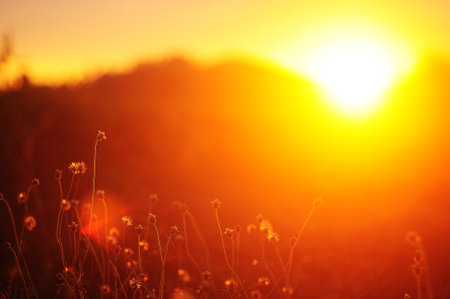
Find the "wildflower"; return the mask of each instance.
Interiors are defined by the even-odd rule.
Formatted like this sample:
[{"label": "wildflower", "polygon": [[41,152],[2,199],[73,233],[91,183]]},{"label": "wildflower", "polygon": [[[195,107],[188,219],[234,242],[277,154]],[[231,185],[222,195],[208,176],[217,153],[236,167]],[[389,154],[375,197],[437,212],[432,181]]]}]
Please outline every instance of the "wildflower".
[{"label": "wildflower", "polygon": [[422,273],[422,267],[420,263],[416,263],[411,266],[411,269],[414,276],[420,276]]},{"label": "wildflower", "polygon": [[139,246],[141,246],[144,251],[148,251],[149,247],[149,243],[147,241],[143,240],[144,241],[140,241]]},{"label": "wildflower", "polygon": [[287,294],[289,296],[293,294],[293,288],[288,286],[284,286],[282,289],[282,293],[285,294]]},{"label": "wildflower", "polygon": [[117,245],[117,238],[115,236],[109,235],[107,237],[108,244],[112,245],[113,246]]},{"label": "wildflower", "polygon": [[177,226],[176,225],[172,225],[174,226],[171,226],[169,235],[172,237],[173,236],[178,233],[179,233],[179,230]]},{"label": "wildflower", "polygon": [[131,226],[133,225],[133,221],[131,217],[126,216],[122,216],[121,219],[127,226]]},{"label": "wildflower", "polygon": [[140,224],[134,228],[136,229],[136,230],[139,235],[144,231],[144,227]]},{"label": "wildflower", "polygon": [[116,245],[114,248],[114,254],[117,256],[119,256],[122,251],[122,247],[120,245]]},{"label": "wildflower", "polygon": [[77,232],[79,226],[76,222],[72,221],[70,225],[67,226],[71,229],[71,230],[73,233]]},{"label": "wildflower", "polygon": [[417,263],[419,263],[423,262],[424,256],[423,251],[419,249],[417,249],[414,254],[413,260]]},{"label": "wildflower", "polygon": [[189,274],[186,270],[182,269],[178,269],[178,275],[183,283],[188,283],[191,279]]},{"label": "wildflower", "polygon": [[33,230],[36,226],[36,221],[34,217],[33,216],[29,216],[25,218],[24,223],[26,227],[27,230],[29,231],[33,231]]},{"label": "wildflower", "polygon": [[72,199],[70,202],[70,203],[73,208],[77,208],[77,207],[79,203],[79,201],[75,199]]},{"label": "wildflower", "polygon": [[260,291],[258,290],[253,290],[252,292],[251,290],[250,297],[252,299],[261,299],[262,297],[262,295]]},{"label": "wildflower", "polygon": [[40,182],[38,178],[34,178],[31,183],[32,186],[35,187],[36,187],[40,185]]},{"label": "wildflower", "polygon": [[150,212],[148,216],[148,220],[149,220],[151,224],[156,224],[156,215],[155,215],[151,213]]},{"label": "wildflower", "polygon": [[236,233],[240,233],[242,228],[241,227],[238,223],[237,225],[235,225],[234,229]]},{"label": "wildflower", "polygon": [[186,212],[187,214],[187,206],[184,204],[182,204],[180,208],[181,213],[185,214]]},{"label": "wildflower", "polygon": [[130,248],[125,248],[124,251],[124,253],[127,258],[131,258],[134,254],[134,251]]},{"label": "wildflower", "polygon": [[139,280],[135,278],[131,278],[129,281],[129,284],[131,288],[136,288],[138,289],[142,286],[142,282]]},{"label": "wildflower", "polygon": [[231,239],[233,236],[235,231],[233,230],[234,229],[226,228],[223,234],[229,238]]},{"label": "wildflower", "polygon": [[211,277],[211,272],[206,270],[207,271],[203,271],[201,274],[202,278],[205,280],[209,280]]},{"label": "wildflower", "polygon": [[264,219],[265,219],[263,215],[261,213],[256,216],[256,221],[259,226]]},{"label": "wildflower", "polygon": [[179,211],[181,210],[181,203],[178,201],[173,201],[172,204],[172,208],[173,208]]},{"label": "wildflower", "polygon": [[61,201],[61,205],[64,210],[66,211],[70,210],[71,206],[70,201],[69,203],[66,199],[62,199]]},{"label": "wildflower", "polygon": [[118,229],[114,227],[110,229],[109,230],[109,235],[116,237],[118,237],[120,234]]},{"label": "wildflower", "polygon": [[106,135],[104,131],[98,130],[97,136],[96,137],[98,142],[103,141],[101,140],[105,140],[107,139]]},{"label": "wildflower", "polygon": [[148,274],[146,273],[141,273],[140,276],[142,282],[147,282],[149,279]]},{"label": "wildflower", "polygon": [[249,224],[247,227],[247,232],[249,233],[253,233],[257,230],[257,226],[254,224]]},{"label": "wildflower", "polygon": [[101,293],[105,295],[105,294],[109,294],[111,291],[110,287],[106,284],[104,284],[100,286],[100,289]]},{"label": "wildflower", "polygon": [[174,239],[177,243],[181,243],[180,244],[184,242],[184,238],[181,234],[177,234]]},{"label": "wildflower", "polygon": [[71,162],[68,168],[72,173],[74,175],[85,174],[87,170],[87,166],[85,162],[81,161],[82,162]]},{"label": "wildflower", "polygon": [[25,192],[20,192],[17,196],[17,200],[19,204],[23,204],[27,201],[27,197]]},{"label": "wildflower", "polygon": [[235,279],[233,278],[229,278],[224,281],[225,288],[228,289],[233,290],[237,288],[237,283]]},{"label": "wildflower", "polygon": [[408,232],[405,238],[407,243],[409,243],[410,246],[415,247],[419,246],[421,242],[421,239],[419,235],[415,232],[409,231],[411,232]]},{"label": "wildflower", "polygon": [[105,191],[103,190],[97,190],[96,195],[98,199],[103,200],[105,199]]},{"label": "wildflower", "polygon": [[157,194],[151,194],[150,193],[149,198],[151,204],[155,204],[159,199]]},{"label": "wildflower", "polygon": [[55,172],[54,177],[55,175],[55,179],[60,180],[62,177],[62,171],[60,169],[56,169]]},{"label": "wildflower", "polygon": [[217,199],[213,199],[215,200],[211,201],[211,203],[214,209],[216,210],[221,207],[222,203],[223,202],[221,202]]},{"label": "wildflower", "polygon": [[129,261],[126,263],[126,267],[129,269],[131,269],[137,265],[136,261],[132,260],[133,261]]},{"label": "wildflower", "polygon": [[270,281],[269,278],[262,276],[263,277],[259,277],[257,280],[257,283],[262,286],[266,287],[270,285]]},{"label": "wildflower", "polygon": [[323,198],[321,197],[316,197],[313,202],[313,207],[318,208],[316,207],[320,207],[323,203]]}]

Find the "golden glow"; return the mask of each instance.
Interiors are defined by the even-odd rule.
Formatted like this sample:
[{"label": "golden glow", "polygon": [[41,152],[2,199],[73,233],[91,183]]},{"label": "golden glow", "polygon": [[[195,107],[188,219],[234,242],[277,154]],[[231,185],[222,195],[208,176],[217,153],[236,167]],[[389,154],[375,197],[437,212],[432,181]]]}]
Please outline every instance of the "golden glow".
[{"label": "golden glow", "polygon": [[398,74],[399,68],[397,61],[389,52],[378,45],[366,41],[354,40],[340,40],[334,41],[320,49],[308,62],[307,69],[311,78],[322,86],[325,92],[333,103],[338,107],[346,111],[353,113],[359,113],[367,110],[375,106],[377,102],[381,100],[383,94],[386,90],[393,82]]},{"label": "golden glow", "polygon": [[285,43],[280,62],[318,85],[326,98],[332,106],[348,114],[356,116],[368,113],[374,110],[382,101],[391,87],[406,74],[411,71],[417,56],[416,50],[407,43],[391,32],[376,25],[357,21],[347,22],[339,21],[322,24],[312,28],[309,32],[302,35],[296,45],[292,43]]}]

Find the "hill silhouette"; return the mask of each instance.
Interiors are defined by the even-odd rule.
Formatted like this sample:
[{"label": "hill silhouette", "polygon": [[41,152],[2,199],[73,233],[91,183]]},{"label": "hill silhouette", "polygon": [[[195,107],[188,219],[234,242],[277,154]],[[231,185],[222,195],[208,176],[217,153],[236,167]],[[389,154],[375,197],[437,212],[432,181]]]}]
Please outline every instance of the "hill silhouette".
[{"label": "hill silhouette", "polygon": [[[272,221],[284,240],[295,233],[315,196],[324,195],[325,205],[306,233],[298,257],[307,256],[313,261],[297,263],[304,271],[296,277],[305,298],[400,298],[405,291],[414,289],[414,280],[409,269],[410,260],[404,236],[408,230],[420,231],[428,250],[436,295],[449,296],[448,276],[450,241],[443,240],[449,229],[450,166],[448,132],[450,125],[449,88],[450,66],[437,58],[425,59],[416,73],[403,80],[391,92],[391,97],[382,109],[366,119],[348,120],[329,107],[313,84],[283,69],[233,61],[205,68],[178,57],[164,61],[140,65],[126,73],[104,75],[94,80],[74,85],[51,87],[28,85],[22,89],[5,91],[0,94],[1,192],[12,200],[36,176],[42,181],[33,203],[42,234],[53,243],[57,204],[57,190],[53,175],[55,169],[60,168],[68,176],[67,166],[72,161],[87,161],[88,173],[80,185],[85,195],[89,197],[93,144],[98,129],[105,131],[109,139],[99,147],[97,187],[106,191],[112,202],[113,223],[126,213],[142,219],[146,216],[142,201],[150,193],[157,193],[161,199],[160,216],[172,219],[171,202],[175,200],[186,202],[204,227],[214,225],[209,201],[217,197],[224,202],[224,223],[247,225],[260,212]],[[42,286],[51,285],[53,267],[45,268],[36,261],[31,266],[43,271]],[[41,252],[40,256],[51,260],[53,252]],[[215,240],[216,232],[206,230],[206,235]],[[8,237],[8,228],[1,228],[2,236]]]}]

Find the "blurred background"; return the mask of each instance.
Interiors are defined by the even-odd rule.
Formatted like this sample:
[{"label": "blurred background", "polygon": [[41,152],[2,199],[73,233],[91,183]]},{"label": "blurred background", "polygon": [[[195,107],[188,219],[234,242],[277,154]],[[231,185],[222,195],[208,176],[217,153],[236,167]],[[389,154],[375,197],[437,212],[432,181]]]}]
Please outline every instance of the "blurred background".
[{"label": "blurred background", "polygon": [[[54,175],[55,168],[63,169],[64,185],[70,183],[68,166],[71,161],[86,161],[89,170],[80,183],[80,198],[88,200],[92,174],[93,148],[97,130],[105,130],[108,139],[98,146],[98,188],[105,190],[111,206],[111,225],[120,225],[120,216],[129,215],[141,222],[145,220],[148,195],[156,192],[160,199],[156,212],[166,226],[181,223],[171,206],[172,201],[185,202],[200,224],[213,251],[217,253],[217,265],[225,268],[210,203],[216,197],[223,202],[222,214],[224,226],[249,225],[260,212],[270,220],[280,235],[280,246],[283,257],[288,255],[288,238],[296,234],[316,197],[323,196],[324,204],[313,217],[295,254],[294,277],[298,298],[401,298],[406,293],[415,294],[415,279],[411,272],[413,250],[405,241],[406,232],[415,231],[421,236],[428,257],[431,283],[436,298],[450,298],[450,219],[450,144],[448,134],[450,127],[450,34],[449,4],[439,1],[225,1],[145,1],[119,2],[103,1],[77,2],[46,0],[32,3],[20,0],[0,3],[0,32],[4,34],[0,56],[0,191],[11,201],[18,220],[23,212],[15,199],[17,194],[24,191],[34,177],[40,178],[41,186],[31,194],[30,208],[38,223],[35,232],[29,235],[30,248],[26,252],[40,292],[49,296],[55,293],[55,274],[60,271],[54,257],[58,249],[54,235],[58,202],[58,190]],[[309,63],[329,40],[340,40],[341,36],[378,45],[393,57],[389,63],[400,70],[380,75],[392,78],[384,87],[375,104],[363,111],[349,113],[340,107]],[[0,283],[6,286],[14,261],[3,249],[0,255],[3,266]],[[2,209],[1,242],[11,241],[12,235],[6,212]],[[357,71],[357,76],[372,82],[376,79],[369,67]],[[337,72],[337,78],[347,75],[345,65],[325,72]],[[253,244],[248,243],[244,255],[251,259]],[[366,82],[353,81],[352,90]],[[398,62],[408,56],[408,67]]]}]

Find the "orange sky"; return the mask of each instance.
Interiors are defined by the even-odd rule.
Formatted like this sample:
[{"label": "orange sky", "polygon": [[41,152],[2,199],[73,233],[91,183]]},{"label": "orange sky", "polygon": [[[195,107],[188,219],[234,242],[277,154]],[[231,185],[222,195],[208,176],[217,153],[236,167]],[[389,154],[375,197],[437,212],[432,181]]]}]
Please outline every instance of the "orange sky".
[{"label": "orange sky", "polygon": [[103,70],[120,70],[142,60],[152,60],[176,54],[192,57],[199,62],[211,62],[231,56],[241,56],[257,59],[268,59],[289,68],[296,65],[297,53],[300,60],[304,50],[316,36],[350,28],[361,28],[362,34],[378,32],[418,50],[431,50],[450,55],[450,21],[448,17],[450,2],[440,1],[389,1],[385,0],[361,1],[279,1],[232,0],[224,1],[198,0],[182,1],[139,0],[131,1],[113,1],[109,0],[77,1],[46,0],[36,1],[16,0],[12,1],[0,0],[0,32],[13,36],[16,57],[1,69],[0,76],[3,85],[16,73],[27,72],[35,83],[51,83],[81,78],[86,74],[93,74]]}]

